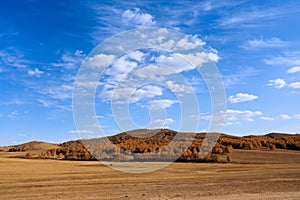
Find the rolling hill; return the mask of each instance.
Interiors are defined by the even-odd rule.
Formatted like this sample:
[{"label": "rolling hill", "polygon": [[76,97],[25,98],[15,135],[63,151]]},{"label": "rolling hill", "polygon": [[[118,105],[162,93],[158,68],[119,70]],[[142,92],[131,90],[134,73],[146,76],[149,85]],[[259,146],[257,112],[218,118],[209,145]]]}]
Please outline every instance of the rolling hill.
[{"label": "rolling hill", "polygon": [[5,157],[19,157],[24,158],[47,159],[76,160],[94,160],[97,158],[102,160],[121,161],[167,161],[173,159],[180,162],[231,162],[235,160],[234,157],[240,157],[235,153],[248,151],[248,157],[252,155],[254,160],[253,152],[266,154],[266,152],[275,151],[300,151],[300,134],[269,133],[269,134],[258,136],[251,135],[251,136],[238,137],[225,134],[221,134],[217,142],[209,153],[204,157],[199,156],[206,151],[203,143],[206,133],[184,133],[166,129],[148,130],[142,129],[121,133],[107,138],[99,138],[84,140],[69,141],[61,144],[55,144],[43,142],[31,142],[14,146],[0,147],[0,156]]}]

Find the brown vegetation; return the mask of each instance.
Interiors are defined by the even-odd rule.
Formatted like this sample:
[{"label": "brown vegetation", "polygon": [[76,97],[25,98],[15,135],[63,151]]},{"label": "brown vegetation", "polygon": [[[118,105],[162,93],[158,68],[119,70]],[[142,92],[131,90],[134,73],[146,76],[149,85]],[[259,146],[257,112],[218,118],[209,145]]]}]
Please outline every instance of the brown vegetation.
[{"label": "brown vegetation", "polygon": [[[16,152],[31,152],[22,157],[29,158],[56,159],[73,160],[95,160],[95,157],[104,160],[127,161],[135,160],[152,161],[159,161],[172,160],[194,162],[232,162],[231,154],[234,149],[255,150],[274,150],[279,149],[300,150],[300,134],[281,134],[273,133],[262,136],[255,136],[237,137],[224,134],[221,134],[219,139],[213,148],[210,152],[201,146],[205,137],[204,133],[193,134],[191,133],[181,133],[165,129],[163,130],[139,130],[135,131],[135,135],[129,134],[125,132],[117,135],[108,137],[109,142],[102,138],[79,141],[72,141],[63,143],[59,145],[39,142],[33,142],[0,149],[3,151]],[[169,144],[176,137],[176,143]],[[33,153],[29,150],[36,150]],[[206,155],[204,158],[199,155]],[[38,152],[38,155],[33,154]]]}]

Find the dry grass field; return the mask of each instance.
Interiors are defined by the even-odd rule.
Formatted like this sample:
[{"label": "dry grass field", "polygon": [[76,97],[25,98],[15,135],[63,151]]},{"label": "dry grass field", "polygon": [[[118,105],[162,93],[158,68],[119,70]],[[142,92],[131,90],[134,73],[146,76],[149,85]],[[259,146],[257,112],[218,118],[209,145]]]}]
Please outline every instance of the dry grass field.
[{"label": "dry grass field", "polygon": [[79,199],[296,199],[300,199],[300,151],[259,151],[235,150],[232,155],[234,163],[174,163],[166,168],[151,173],[141,174],[132,174],[116,171],[96,161],[73,161],[28,159],[6,158],[0,154],[0,199]]}]

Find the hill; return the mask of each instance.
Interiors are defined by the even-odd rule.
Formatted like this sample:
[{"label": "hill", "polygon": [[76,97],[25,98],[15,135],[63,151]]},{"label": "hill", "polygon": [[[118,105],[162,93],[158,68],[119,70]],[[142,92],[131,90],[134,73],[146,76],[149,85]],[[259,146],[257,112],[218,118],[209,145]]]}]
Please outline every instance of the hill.
[{"label": "hill", "polygon": [[[175,159],[180,162],[232,162],[234,157],[242,157],[235,152],[243,152],[247,150],[258,153],[259,152],[291,150],[296,151],[300,151],[300,134],[294,134],[272,133],[260,136],[253,136],[255,135],[241,137],[221,134],[217,142],[211,151],[204,157],[198,156],[205,152],[203,141],[206,135],[211,133],[184,133],[166,129],[156,130],[150,130],[142,129],[128,132],[124,132],[113,136],[108,137],[109,141],[104,138],[99,138],[84,140],[71,141],[60,144],[54,144],[42,142],[33,142],[12,146],[0,148],[0,156],[9,157],[37,158],[42,159],[84,160],[95,160],[95,158],[101,158],[101,160],[124,161],[138,160],[143,161],[163,161]],[[176,138],[176,141],[171,144],[169,143]],[[115,145],[107,144],[111,143]]]}]

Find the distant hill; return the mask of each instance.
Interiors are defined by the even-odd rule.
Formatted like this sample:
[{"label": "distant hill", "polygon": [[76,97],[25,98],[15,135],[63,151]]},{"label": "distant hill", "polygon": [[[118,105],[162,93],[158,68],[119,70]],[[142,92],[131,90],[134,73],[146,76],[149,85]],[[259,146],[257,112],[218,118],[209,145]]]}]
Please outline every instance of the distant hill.
[{"label": "distant hill", "polygon": [[[0,152],[7,157],[19,157],[28,158],[51,159],[76,160],[95,160],[95,156],[104,160],[111,160],[128,161],[132,160],[151,161],[163,161],[167,158],[178,158],[177,161],[200,162],[232,162],[231,153],[235,150],[250,150],[273,151],[277,149],[300,151],[300,134],[294,134],[272,133],[260,136],[253,135],[241,137],[233,136],[221,133],[218,141],[212,150],[203,158],[198,157],[204,150],[200,148],[207,133],[184,133],[166,129],[156,130],[149,130],[143,129],[133,131],[129,134],[125,132],[107,138],[115,145],[108,145],[104,138],[99,138],[84,140],[71,141],[60,144],[55,144],[43,142],[31,142],[13,146],[1,147]],[[168,145],[176,136],[177,140],[173,145]],[[183,148],[186,143],[190,143],[189,148]],[[85,146],[89,148],[88,150]]]},{"label": "distant hill", "polygon": [[5,149],[10,152],[26,151],[43,150],[55,149],[60,147],[60,145],[51,143],[43,142],[31,141],[33,142],[30,142],[13,146],[10,146],[4,147],[3,151]]}]

